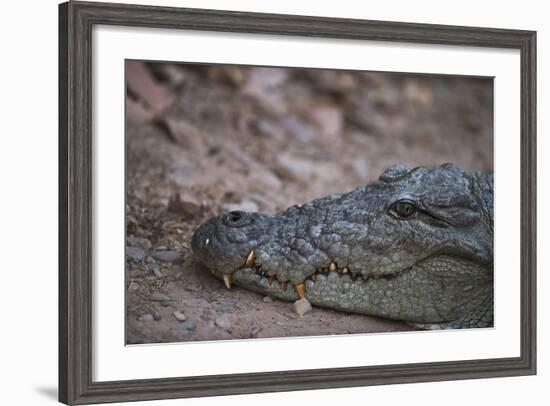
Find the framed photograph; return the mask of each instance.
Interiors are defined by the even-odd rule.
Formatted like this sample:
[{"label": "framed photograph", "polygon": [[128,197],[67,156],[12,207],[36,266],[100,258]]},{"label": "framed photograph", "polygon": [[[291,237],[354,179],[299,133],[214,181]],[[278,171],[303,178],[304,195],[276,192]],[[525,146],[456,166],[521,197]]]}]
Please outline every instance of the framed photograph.
[{"label": "framed photograph", "polygon": [[536,83],[535,32],[512,30],[69,1],[59,6],[59,91],[59,239],[59,401],[68,404],[115,402],[536,374],[535,276],[536,219]]}]

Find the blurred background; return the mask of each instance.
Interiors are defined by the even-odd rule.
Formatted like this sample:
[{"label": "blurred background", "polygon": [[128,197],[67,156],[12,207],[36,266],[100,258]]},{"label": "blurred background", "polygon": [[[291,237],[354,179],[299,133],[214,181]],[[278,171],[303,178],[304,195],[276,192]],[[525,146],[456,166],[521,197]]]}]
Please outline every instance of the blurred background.
[{"label": "blurred background", "polygon": [[[126,65],[127,95],[126,139],[127,143],[127,301],[129,342],[149,342],[248,337],[252,330],[238,333],[215,325],[220,311],[215,309],[216,296],[205,294],[222,287],[185,264],[190,260],[189,242],[194,229],[209,217],[231,210],[274,212],[335,192],[345,192],[376,179],[386,167],[398,163],[414,166],[453,162],[469,170],[493,170],[493,80],[488,78],[291,68],[276,68],[218,65],[150,63],[129,60]],[[170,310],[197,314],[193,329],[176,329]],[[344,332],[386,331],[403,327],[360,322],[357,328],[346,326]],[[323,330],[302,330],[294,325],[293,335],[310,335],[327,331]],[[290,335],[282,331],[291,324],[285,322],[281,331],[271,331],[268,336]],[[171,294],[185,299],[175,305]],[[222,316],[232,306],[220,306]],[[334,315],[330,312],[320,319],[325,322]],[[340,332],[342,326],[334,325],[334,333]],[[242,316],[248,309],[235,308]],[[171,300],[160,300],[162,293]]]}]

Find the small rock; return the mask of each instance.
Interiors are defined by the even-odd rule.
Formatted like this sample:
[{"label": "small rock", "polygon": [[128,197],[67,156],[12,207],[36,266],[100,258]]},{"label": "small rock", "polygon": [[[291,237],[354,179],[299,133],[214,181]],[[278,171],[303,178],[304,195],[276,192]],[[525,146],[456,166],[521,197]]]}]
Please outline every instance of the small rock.
[{"label": "small rock", "polygon": [[126,256],[135,261],[141,261],[144,259],[145,255],[145,251],[142,249],[138,247],[131,246],[127,246],[126,251]]},{"label": "small rock", "polygon": [[175,263],[180,262],[183,260],[183,256],[180,252],[169,250],[163,251],[157,250],[152,253],[152,256],[156,259],[164,262]]},{"label": "small rock", "polygon": [[283,119],[282,122],[288,132],[295,138],[299,141],[304,143],[311,142],[315,138],[318,133],[315,127],[314,127],[299,117],[293,116],[288,116]]},{"label": "small rock", "polygon": [[196,323],[192,320],[187,320],[185,321],[180,323],[178,326],[179,329],[188,332],[195,330],[196,326]]},{"label": "small rock", "polygon": [[151,314],[143,314],[145,315],[141,315],[139,318],[140,321],[152,321],[154,320],[154,316]]},{"label": "small rock", "polygon": [[161,314],[157,311],[156,310],[153,314],[153,317],[155,321],[158,321],[162,319]]},{"label": "small rock", "polygon": [[178,311],[173,312],[174,317],[179,321],[182,322],[186,320],[186,318],[185,314],[181,311],[178,310]]},{"label": "small rock", "polygon": [[129,236],[127,239],[128,244],[132,246],[141,248],[144,250],[149,250],[152,246],[150,241],[148,239],[139,237]]},{"label": "small rock", "polygon": [[249,127],[251,131],[258,135],[264,136],[270,138],[279,138],[280,130],[273,122],[263,119],[258,120],[254,120],[249,123]]},{"label": "small rock", "polygon": [[273,298],[270,296],[266,296],[262,299],[264,303],[271,303],[273,302]]},{"label": "small rock", "polygon": [[128,291],[132,291],[133,292],[138,290],[139,288],[139,284],[133,281],[131,281],[128,287]]},{"label": "small rock", "polygon": [[227,315],[225,315],[218,317],[215,321],[215,323],[217,326],[226,330],[229,330],[231,327],[231,323]]},{"label": "small rock", "polygon": [[255,166],[250,168],[251,170],[248,177],[248,185],[250,189],[261,193],[266,190],[265,188],[272,190],[277,190],[282,189],[283,183],[275,173],[268,169],[260,165]]},{"label": "small rock", "polygon": [[155,292],[151,294],[150,298],[151,299],[149,300],[162,302],[167,301],[172,301],[173,299],[167,295],[160,292]]},{"label": "small rock", "polygon": [[156,82],[152,74],[143,62],[132,61],[126,64],[126,76],[128,89],[134,94],[144,101],[156,113],[160,113],[164,111],[174,103],[177,97],[167,88]]},{"label": "small rock", "polygon": [[312,307],[310,303],[306,298],[302,298],[295,302],[294,303],[294,309],[299,316],[301,317],[307,313],[311,312],[312,311]]},{"label": "small rock", "polygon": [[276,204],[274,201],[267,197],[259,193],[253,192],[250,192],[243,194],[248,197],[253,201],[260,205],[264,208],[274,209]]},{"label": "small rock", "polygon": [[277,114],[285,114],[288,105],[281,90],[289,74],[285,69],[279,68],[271,68],[255,67],[250,70],[243,88],[243,93],[248,96],[255,98],[266,108]]},{"label": "small rock", "polygon": [[160,278],[162,277],[162,273],[160,271],[160,267],[156,261],[154,262],[149,262],[147,265],[148,270],[158,278]]},{"label": "small rock", "polygon": [[201,213],[201,204],[188,197],[181,198],[180,194],[178,193],[170,197],[168,204],[167,211],[181,215],[185,219],[189,219],[194,217]]},{"label": "small rock", "polygon": [[177,87],[184,83],[187,80],[191,80],[191,74],[189,71],[182,69],[179,65],[165,64],[151,64],[150,67],[154,73],[169,82],[172,86]]},{"label": "small rock", "polygon": [[320,107],[316,109],[312,112],[312,116],[322,131],[333,140],[337,140],[337,136],[341,133],[343,125],[343,117],[341,111],[337,108],[325,106],[326,107]]},{"label": "small rock", "polygon": [[126,99],[126,117],[129,123],[137,124],[142,125],[146,124],[152,121],[154,117],[154,113],[148,109],[144,103],[140,101],[135,101],[128,97]]},{"label": "small rock", "polygon": [[430,108],[433,104],[433,95],[431,89],[428,87],[424,86],[419,82],[415,80],[408,80],[405,85],[404,92],[405,96],[412,102],[417,104],[425,108]]},{"label": "small rock", "polygon": [[183,119],[179,118],[166,117],[157,120],[157,124],[168,133],[172,140],[192,151],[200,154],[204,152],[206,148],[206,145],[204,139],[205,138],[199,129],[191,123]]},{"label": "small rock", "polygon": [[290,153],[283,153],[278,155],[277,159],[278,161],[278,169],[282,169],[281,174],[284,178],[297,180],[308,181],[316,170],[316,163],[309,159],[299,157]]}]

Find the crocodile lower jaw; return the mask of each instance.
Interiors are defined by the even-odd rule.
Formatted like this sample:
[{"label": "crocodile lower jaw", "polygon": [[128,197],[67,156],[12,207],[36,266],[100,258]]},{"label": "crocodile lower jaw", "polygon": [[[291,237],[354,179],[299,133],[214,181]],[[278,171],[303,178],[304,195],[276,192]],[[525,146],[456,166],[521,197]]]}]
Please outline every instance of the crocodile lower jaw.
[{"label": "crocodile lower jaw", "polygon": [[[242,267],[230,273],[224,273],[222,278],[226,287],[230,289],[234,282],[249,288],[255,284],[262,293],[270,294],[290,300],[294,298],[301,298],[305,297],[307,288],[313,288],[318,279],[321,281],[329,280],[334,282],[342,278],[341,282],[345,284],[352,283],[367,283],[378,279],[389,280],[393,279],[406,270],[392,273],[372,273],[368,275],[358,272],[349,270],[348,266],[339,267],[333,260],[325,267],[313,269],[304,280],[296,284],[292,284],[287,280],[279,280],[276,273],[269,271],[263,270],[261,266],[256,263],[256,255],[254,250],[251,250],[247,256]],[[295,295],[291,295],[294,291]]]}]

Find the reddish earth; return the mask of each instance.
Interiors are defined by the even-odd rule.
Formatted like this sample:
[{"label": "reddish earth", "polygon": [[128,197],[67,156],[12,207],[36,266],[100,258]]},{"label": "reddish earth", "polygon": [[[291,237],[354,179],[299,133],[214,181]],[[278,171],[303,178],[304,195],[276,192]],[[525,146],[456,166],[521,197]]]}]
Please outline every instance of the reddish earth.
[{"label": "reddish earth", "polygon": [[317,308],[301,317],[296,314],[292,304],[260,295],[238,287],[228,290],[206,270],[192,261],[189,243],[194,229],[209,217],[228,210],[240,209],[272,213],[334,192],[344,192],[373,180],[389,165],[401,163],[413,166],[454,162],[470,170],[493,170],[492,83],[491,79],[321,70],[132,63],[128,63],[127,131],[127,343],[141,343],[359,333],[410,330],[405,323]]}]

